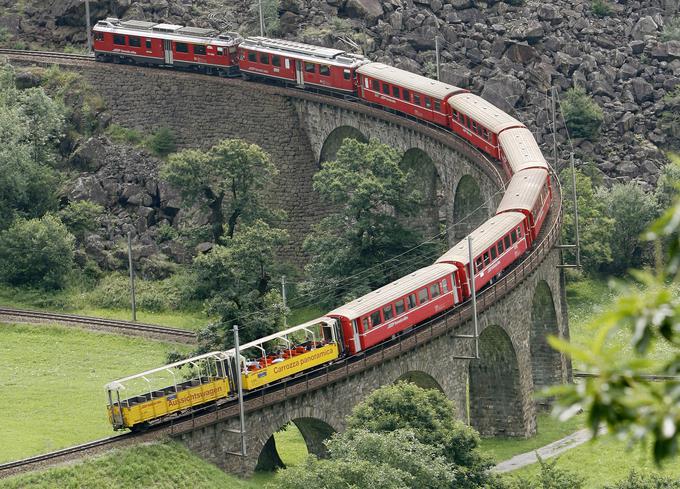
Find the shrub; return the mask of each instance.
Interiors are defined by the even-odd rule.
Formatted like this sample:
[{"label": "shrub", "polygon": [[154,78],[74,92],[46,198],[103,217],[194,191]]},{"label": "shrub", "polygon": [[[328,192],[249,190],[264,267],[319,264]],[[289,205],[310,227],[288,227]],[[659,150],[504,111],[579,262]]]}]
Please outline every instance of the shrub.
[{"label": "shrub", "polygon": [[606,485],[603,489],[680,489],[680,479],[673,479],[667,476],[655,474],[642,474],[633,470],[629,473],[627,478],[611,485]]},{"label": "shrub", "polygon": [[73,235],[80,241],[82,241],[86,233],[90,232],[96,229],[99,223],[99,219],[105,210],[100,204],[85,200],[68,203],[70,204],[59,211],[59,217]]},{"label": "shrub", "polygon": [[175,152],[176,148],[175,137],[172,131],[166,127],[162,127],[148,137],[144,143],[146,147],[158,156],[163,157]]},{"label": "shrub", "polygon": [[680,40],[680,16],[676,16],[667,22],[664,27],[661,36],[662,40],[666,41],[673,40]]},{"label": "shrub", "polygon": [[125,143],[133,145],[137,145],[141,143],[143,138],[141,134],[137,130],[124,127],[117,124],[111,124],[107,129],[107,133],[111,140],[117,143]]},{"label": "shrub", "polygon": [[657,126],[664,132],[668,139],[667,142],[670,147],[680,148],[680,85],[664,97],[664,102],[666,105],[666,110],[662,113]]},{"label": "shrub", "polygon": [[575,87],[568,90],[561,106],[568,130],[572,136],[577,137],[591,139],[597,136],[604,118],[602,110],[586,93],[582,87]]},{"label": "shrub", "polygon": [[612,9],[608,2],[605,0],[594,0],[591,5],[591,9],[594,15],[601,17],[605,17],[611,15]]},{"label": "shrub", "polygon": [[18,219],[6,230],[0,234],[0,280],[13,285],[22,285],[35,286],[47,289],[57,289],[63,287],[67,276],[73,267],[74,259],[74,238],[68,231],[65,225],[55,216],[48,214],[41,218],[36,218],[28,220]]}]

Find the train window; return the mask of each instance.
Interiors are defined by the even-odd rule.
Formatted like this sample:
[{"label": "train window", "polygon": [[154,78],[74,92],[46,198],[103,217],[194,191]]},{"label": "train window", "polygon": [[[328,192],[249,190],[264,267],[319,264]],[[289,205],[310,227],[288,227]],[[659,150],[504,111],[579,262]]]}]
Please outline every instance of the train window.
[{"label": "train window", "polygon": [[363,329],[364,331],[368,331],[369,329],[369,322],[368,318],[363,318]]},{"label": "train window", "polygon": [[320,65],[319,67],[319,71],[320,75],[325,76],[330,76],[330,67],[327,65]]},{"label": "train window", "polygon": [[441,105],[439,101],[435,100],[434,103],[434,110],[438,112],[441,112]]},{"label": "train window", "polygon": [[125,36],[121,35],[114,35],[113,38],[113,44],[120,45],[124,45],[126,44],[125,40]]},{"label": "train window", "polygon": [[385,94],[389,95],[390,91],[390,85],[384,82],[382,84],[382,92]]},{"label": "train window", "polygon": [[421,96],[418,94],[414,93],[413,96],[413,100],[414,104],[418,105],[422,105],[421,100]]},{"label": "train window", "polygon": [[392,89],[392,93],[393,97],[398,98],[400,98],[400,88],[396,86],[393,86]]},{"label": "train window", "polygon": [[435,283],[430,286],[430,294],[432,298],[434,298],[440,295],[440,288],[439,283]]},{"label": "train window", "polygon": [[509,249],[511,246],[511,244],[509,236],[505,236],[504,239],[505,250]]},{"label": "train window", "polygon": [[459,114],[457,110],[453,109],[452,110],[452,119],[454,120],[458,120]]},{"label": "train window", "polygon": [[315,73],[316,71],[316,65],[313,63],[305,62],[305,71],[309,73]]},{"label": "train window", "polygon": [[350,80],[351,78],[351,74],[350,70],[346,69],[344,70],[343,71],[343,76],[344,80]]},{"label": "train window", "polygon": [[387,321],[391,319],[394,315],[392,307],[392,305],[388,305],[383,308],[383,314],[385,321]]},{"label": "train window", "polygon": [[397,315],[399,315],[405,312],[405,303],[403,298],[395,303],[395,310]]},{"label": "train window", "polygon": [[272,55],[272,65],[278,67],[282,66],[281,65],[281,60],[280,56],[276,55]]},{"label": "train window", "polygon": [[448,292],[448,284],[446,279],[445,279],[441,281],[441,286],[443,294]]},{"label": "train window", "polygon": [[189,52],[187,43],[183,43],[175,42],[175,48],[176,52],[183,53],[187,53]]},{"label": "train window", "polygon": [[431,109],[431,101],[430,97],[426,97],[428,96],[424,97],[425,107],[429,109],[430,107]]},{"label": "train window", "polygon": [[475,266],[475,273],[477,273],[481,271],[482,269],[482,258],[480,257],[476,259]]},{"label": "train window", "polygon": [[522,232],[520,227],[517,227],[517,232],[518,238],[521,238],[522,236]]},{"label": "train window", "polygon": [[482,135],[485,140],[490,141],[489,135],[489,131],[485,128],[482,128]]},{"label": "train window", "polygon": [[145,39],[145,43],[146,49],[151,49],[152,47],[152,40],[150,39]]},{"label": "train window", "polygon": [[501,239],[498,243],[498,251],[499,255],[503,253],[504,249],[503,240]]},{"label": "train window", "polygon": [[512,230],[511,235],[511,241],[514,245],[516,243],[517,239],[517,237],[516,230]]},{"label": "train window", "polygon": [[248,51],[248,61],[251,62],[257,62],[257,57],[255,52],[250,51],[249,53]]},{"label": "train window", "polygon": [[380,90],[380,83],[379,81],[374,79],[373,81],[372,79],[372,89],[377,92],[381,91]]},{"label": "train window", "polygon": [[139,37],[133,36],[129,36],[128,39],[128,44],[132,47],[141,47],[141,40]]},{"label": "train window", "polygon": [[206,53],[206,46],[204,45],[194,45],[193,47],[193,51],[195,55],[205,55]]},{"label": "train window", "polygon": [[478,132],[478,127],[476,122],[474,121],[471,122],[471,127],[474,132]]},{"label": "train window", "polygon": [[417,306],[416,299],[416,295],[414,294],[410,294],[408,297],[408,309],[412,309],[416,307]]},{"label": "train window", "polygon": [[491,259],[494,260],[496,259],[498,255],[497,254],[497,250],[495,244],[490,250],[491,255]]},{"label": "train window", "polygon": [[490,256],[488,251],[483,254],[483,262],[485,267],[489,265],[490,261]]},{"label": "train window", "polygon": [[104,39],[104,33],[100,32],[95,32],[94,37],[95,40],[99,41],[103,41]]},{"label": "train window", "polygon": [[260,53],[259,59],[261,64],[270,64],[269,59],[269,54],[267,53]]},{"label": "train window", "polygon": [[286,58],[284,60],[285,69],[290,69],[290,59]]},{"label": "train window", "polygon": [[466,117],[466,121],[468,129],[471,129],[472,120],[468,117]]},{"label": "train window", "polygon": [[405,89],[402,89],[402,97],[405,101],[410,102],[410,94],[409,90]]},{"label": "train window", "polygon": [[379,325],[381,321],[380,311],[375,311],[370,315],[371,323],[371,327],[375,327]]},{"label": "train window", "polygon": [[422,288],[418,293],[418,295],[419,303],[422,304],[426,303],[428,300],[428,293],[426,288]]}]

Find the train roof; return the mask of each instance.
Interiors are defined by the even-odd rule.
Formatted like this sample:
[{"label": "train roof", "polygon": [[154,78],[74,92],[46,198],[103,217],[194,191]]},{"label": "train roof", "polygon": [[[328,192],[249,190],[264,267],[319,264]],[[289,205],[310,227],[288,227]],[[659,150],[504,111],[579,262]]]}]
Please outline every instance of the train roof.
[{"label": "train roof", "polygon": [[513,127],[525,127],[522,123],[509,115],[481,97],[471,93],[456,94],[448,100],[449,105],[454,109],[467,115],[491,131],[497,134],[506,129]]},{"label": "train roof", "polygon": [[[239,345],[239,352],[253,347],[258,347],[265,343],[288,336],[300,331],[304,331],[313,326],[321,324],[328,325],[332,324],[335,320],[332,318],[324,316],[286,329],[258,339],[241,345]],[[234,352],[234,347],[226,352],[228,356],[233,356]]]},{"label": "train roof", "polygon": [[132,20],[122,21],[117,18],[110,17],[106,19],[98,21],[93,30],[101,32],[108,32],[127,35],[142,36],[146,35],[155,38],[202,44],[213,44],[228,46],[238,45],[244,39],[236,32],[221,32],[217,30],[172,24]]},{"label": "train roof", "polygon": [[525,128],[513,128],[502,132],[499,136],[499,143],[507,160],[513,174],[527,168],[543,168],[547,170],[549,167],[535,139],[530,131]]},{"label": "train roof", "polygon": [[[472,249],[473,257],[476,257],[502,238],[506,234],[519,225],[525,218],[524,214],[517,212],[507,212],[493,216],[468,235],[472,237]],[[466,266],[469,262],[469,256],[467,236],[440,257],[435,263],[459,263]]]},{"label": "train roof", "polygon": [[532,210],[546,182],[548,174],[548,170],[541,168],[529,168],[517,172],[513,176],[497,210],[498,213],[517,210]]},{"label": "train roof", "polygon": [[359,317],[373,311],[378,308],[410,293],[427,283],[451,274],[456,270],[456,266],[449,264],[435,264],[417,270],[401,278],[335,309],[327,314],[329,316],[342,316],[352,319]]},{"label": "train roof", "polygon": [[357,72],[365,76],[389,82],[440,100],[445,100],[446,97],[458,92],[464,91],[464,89],[393,67],[382,63],[370,62],[360,67]]},{"label": "train roof", "polygon": [[239,47],[246,49],[251,49],[256,51],[289,56],[293,55],[299,59],[316,62],[322,62],[349,67],[355,67],[369,61],[364,56],[333,48],[312,45],[293,41],[254,36],[246,38]]}]

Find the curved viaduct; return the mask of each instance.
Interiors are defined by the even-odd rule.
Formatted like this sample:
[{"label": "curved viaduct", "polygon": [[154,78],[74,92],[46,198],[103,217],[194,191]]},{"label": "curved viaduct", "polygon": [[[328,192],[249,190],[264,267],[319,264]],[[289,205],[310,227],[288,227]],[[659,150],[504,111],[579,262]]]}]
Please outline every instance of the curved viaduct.
[{"label": "curved viaduct", "polygon": [[[333,432],[342,430],[345,416],[375,388],[402,379],[442,390],[457,405],[457,415],[485,435],[530,436],[536,432],[536,412],[548,402],[535,400],[533,392],[549,384],[571,381],[570,363],[546,345],[546,334],[568,337],[560,251],[555,248],[561,224],[559,191],[539,243],[527,258],[479,296],[479,360],[474,358],[473,329],[469,304],[431,322],[417,332],[356,359],[339,361],[329,368],[302,376],[246,399],[246,428],[247,458],[232,454],[240,449],[237,406],[231,405],[164,428],[160,431],[180,440],[197,453],[226,470],[246,474],[276,458],[273,434],[291,421],[299,427],[311,453],[324,455],[323,440]],[[241,137],[264,147],[281,169],[271,198],[288,212],[295,241],[287,251],[290,257],[300,258],[299,241],[329,209],[319,205],[310,180],[322,160],[332,158],[343,137],[376,138],[405,152],[404,164],[418,169],[418,182],[426,195],[419,224],[425,229],[436,229],[441,221],[448,225],[450,242],[456,240],[497,207],[505,184],[497,166],[463,141],[440,131],[373,108],[338,99],[265,85],[152,69],[59,61],[63,66],[78,69],[104,97],[116,123],[148,131],[164,125],[176,132],[180,147],[208,146],[225,137]],[[467,217],[464,227],[451,225]]]}]

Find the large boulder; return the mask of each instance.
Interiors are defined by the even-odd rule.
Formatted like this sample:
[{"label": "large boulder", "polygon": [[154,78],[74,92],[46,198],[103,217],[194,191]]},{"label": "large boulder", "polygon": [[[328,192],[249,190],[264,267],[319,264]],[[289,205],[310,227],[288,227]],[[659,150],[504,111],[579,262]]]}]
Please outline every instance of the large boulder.
[{"label": "large boulder", "polygon": [[109,143],[107,139],[103,137],[92,137],[78,145],[73,152],[70,157],[69,163],[73,166],[82,170],[89,171],[97,171],[105,164],[107,156],[107,146]]},{"label": "large boulder", "polygon": [[524,94],[526,90],[526,84],[512,75],[506,74],[499,74],[486,82],[483,90],[481,94],[482,97],[501,109],[507,112],[511,111],[515,106],[518,101]]},{"label": "large boulder", "polygon": [[107,192],[106,193],[97,177],[93,175],[86,175],[78,178],[73,185],[68,195],[69,200],[88,200],[105,206],[108,202]]},{"label": "large boulder", "polygon": [[658,25],[651,16],[644,16],[639,19],[632,29],[630,34],[633,39],[638,40],[644,40],[648,36],[652,36],[656,34],[658,30],[659,26]]},{"label": "large boulder", "polygon": [[504,55],[512,61],[516,63],[522,64],[526,64],[532,61],[537,57],[537,53],[535,49],[527,43],[519,42],[512,42],[505,52]]},{"label": "large boulder", "polygon": [[379,17],[383,15],[384,11],[379,0],[347,0],[343,10],[346,15],[352,18],[364,19],[372,23],[376,21]]},{"label": "large boulder", "polygon": [[652,85],[642,78],[638,77],[631,80],[631,86],[633,95],[636,102],[640,103],[653,100],[654,96],[654,91]]}]

